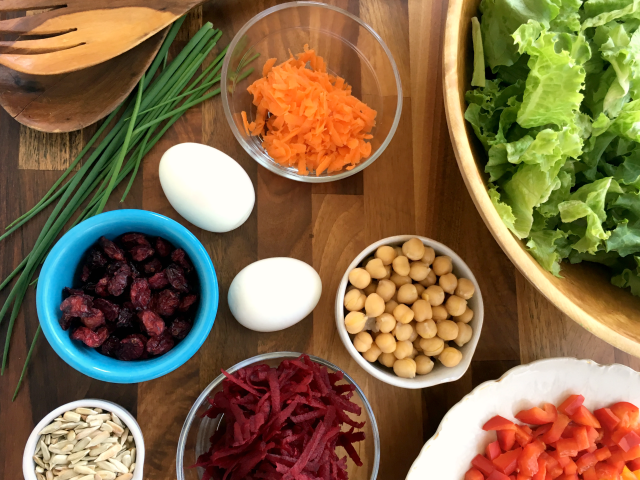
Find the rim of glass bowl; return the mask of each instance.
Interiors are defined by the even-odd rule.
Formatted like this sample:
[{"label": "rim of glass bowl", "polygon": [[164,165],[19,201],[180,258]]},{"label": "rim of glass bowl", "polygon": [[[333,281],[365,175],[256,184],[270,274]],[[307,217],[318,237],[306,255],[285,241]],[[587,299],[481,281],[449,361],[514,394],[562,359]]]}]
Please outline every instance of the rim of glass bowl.
[{"label": "rim of glass bowl", "polygon": [[[272,13],[289,8],[300,7],[321,7],[340,13],[354,20],[371,34],[378,42],[386,54],[392,67],[396,83],[398,101],[392,126],[384,141],[373,155],[349,171],[344,171],[333,175],[323,176],[308,175],[304,176],[280,168],[272,161],[265,161],[261,158],[255,158],[249,146],[238,129],[230,110],[227,94],[223,90],[222,101],[226,119],[235,137],[249,155],[262,166],[277,174],[290,179],[307,183],[325,183],[344,179],[361,171],[376,161],[386,149],[394,136],[400,121],[403,104],[403,95],[400,75],[394,58],[387,45],[374,29],[358,17],[343,9],[330,5],[313,1],[295,1],[272,7],[255,16],[240,29],[229,45],[227,52],[233,52],[238,43],[250,28],[256,23]],[[225,88],[231,55],[227,54],[224,59],[221,74],[221,87]]]},{"label": "rim of glass bowl", "polygon": [[[177,449],[176,466],[177,480],[184,480],[184,466],[183,462],[187,438],[199,408],[207,399],[211,391],[219,385],[226,377],[221,374],[209,384],[196,400],[189,412],[186,418],[181,431]],[[345,371],[333,364],[321,358],[312,355],[308,355],[311,360],[335,371],[339,371],[343,373],[345,379],[356,387],[356,391],[361,398],[369,419],[373,436],[375,454],[371,480],[375,480],[378,474],[380,458],[380,438],[376,420],[371,406],[368,400],[359,386]],[[235,365],[226,371],[229,373],[233,373],[240,369],[255,363],[282,358],[298,358],[303,353],[293,352],[273,352],[255,356],[245,360]]]}]

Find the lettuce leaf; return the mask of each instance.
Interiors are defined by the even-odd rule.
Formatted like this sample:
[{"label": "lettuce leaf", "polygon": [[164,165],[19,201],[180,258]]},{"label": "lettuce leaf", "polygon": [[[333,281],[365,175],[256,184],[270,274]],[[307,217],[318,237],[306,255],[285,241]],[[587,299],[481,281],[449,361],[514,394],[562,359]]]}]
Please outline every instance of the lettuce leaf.
[{"label": "lettuce leaf", "polygon": [[473,74],[471,82],[472,86],[484,87],[486,79],[485,76],[485,69],[484,54],[480,24],[477,17],[472,17],[472,35],[474,54],[474,65]]},{"label": "lettuce leaf", "polygon": [[557,241],[561,239],[565,239],[567,235],[563,232],[559,230],[544,230],[531,233],[529,240],[526,245],[528,250],[540,264],[544,268],[549,271],[554,275],[560,277],[560,262],[563,258],[558,251]]}]

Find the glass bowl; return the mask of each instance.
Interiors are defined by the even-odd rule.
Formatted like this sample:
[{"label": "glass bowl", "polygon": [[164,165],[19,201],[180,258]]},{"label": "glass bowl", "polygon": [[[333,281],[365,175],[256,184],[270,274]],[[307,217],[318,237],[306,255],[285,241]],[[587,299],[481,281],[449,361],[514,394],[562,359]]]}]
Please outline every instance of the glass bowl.
[{"label": "glass bowl", "polygon": [[[314,2],[291,2],[268,9],[251,19],[236,35],[230,45],[222,67],[222,98],[225,115],[236,138],[247,152],[261,165],[279,175],[295,180],[312,183],[322,183],[342,179],[361,171],[376,160],[389,144],[399,123],[402,107],[402,89],[399,73],[391,53],[379,35],[359,18],[337,7]],[[370,156],[350,171],[345,170],[331,173],[300,175],[296,168],[282,166],[271,158],[262,146],[260,137],[247,135],[243,125],[241,112],[246,110],[249,123],[255,119],[256,108],[252,103],[252,95],[247,92],[247,87],[262,76],[262,68],[267,59],[275,57],[278,64],[288,59],[291,53],[301,53],[306,43],[326,60],[328,73],[343,77],[352,88],[352,94],[377,111],[376,125],[372,131],[372,151]],[[255,69],[247,78],[237,82],[244,69],[243,64],[256,55],[260,56],[249,65]]]},{"label": "glass bowl", "polygon": [[[211,437],[221,421],[221,416],[214,418],[202,417],[209,406],[207,399],[222,390],[222,382],[225,377],[221,374],[203,391],[194,404],[186,419],[181,432],[178,445],[176,462],[177,480],[200,480],[205,469],[189,467],[196,463],[198,457],[209,450]],[[340,371],[344,374],[343,382],[355,385],[356,389],[351,401],[359,405],[363,411],[359,417],[351,417],[357,420],[366,422],[364,428],[366,438],[364,442],[355,443],[354,446],[363,463],[362,467],[357,466],[348,458],[348,471],[350,480],[375,480],[378,473],[380,457],[380,440],[377,425],[372,408],[360,388],[349,375],[336,366],[322,359],[310,355],[311,360],[326,367],[330,373]],[[226,371],[231,374],[242,368],[255,364],[266,364],[275,368],[285,359],[297,358],[302,354],[294,352],[274,352],[256,356],[239,363]],[[339,446],[337,452],[340,458],[346,456],[346,452]]]}]

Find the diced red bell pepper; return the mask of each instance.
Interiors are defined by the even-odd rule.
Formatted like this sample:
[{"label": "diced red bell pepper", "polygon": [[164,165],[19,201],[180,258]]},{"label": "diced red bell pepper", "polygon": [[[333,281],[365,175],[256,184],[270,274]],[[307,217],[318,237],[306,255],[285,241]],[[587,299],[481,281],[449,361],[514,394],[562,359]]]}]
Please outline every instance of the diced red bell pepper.
[{"label": "diced red bell pepper", "polygon": [[547,470],[547,478],[555,479],[559,477],[564,473],[562,467],[561,469],[560,465],[556,465],[555,467],[549,468]]},{"label": "diced red bell pepper", "polygon": [[624,452],[628,452],[632,448],[636,446],[640,445],[640,436],[634,431],[627,428],[619,427],[612,433],[611,438]]},{"label": "diced red bell pepper", "polygon": [[627,452],[623,452],[623,457],[625,461],[630,461],[635,459],[640,458],[640,446],[636,446],[632,448]]},{"label": "diced red bell pepper", "polygon": [[576,440],[577,446],[579,451],[588,449],[590,445],[589,438],[587,432],[587,427],[582,426],[578,428],[574,431],[574,436],[572,437]]},{"label": "diced red bell pepper", "polygon": [[566,439],[562,438],[556,442],[556,449],[560,457],[574,457],[578,455],[579,450],[577,442],[574,438]]},{"label": "diced red bell pepper", "polygon": [[620,423],[620,419],[613,413],[611,409],[607,408],[600,408],[593,412],[603,428],[609,431],[613,431],[618,424]]},{"label": "diced red bell pepper", "polygon": [[622,480],[637,480],[636,476],[625,466],[623,469],[622,474]]},{"label": "diced red bell pepper", "polygon": [[516,425],[512,422],[499,415],[497,415],[492,418],[486,422],[482,428],[486,431],[491,431],[496,430],[494,431],[507,430],[515,430]]},{"label": "diced red bell pepper", "polygon": [[572,475],[576,474],[578,469],[576,463],[572,460],[570,458],[570,461],[568,465],[564,468],[564,474],[567,475]]},{"label": "diced red bell pepper", "polygon": [[523,447],[533,441],[533,436],[530,429],[525,426],[516,425],[515,435],[515,439],[518,444]]},{"label": "diced red bell pepper", "polygon": [[520,472],[527,476],[533,476],[538,471],[538,463],[537,461],[539,457],[545,450],[545,444],[538,439],[535,440],[535,441],[526,445],[523,450],[518,461],[518,467],[520,468]]},{"label": "diced red bell pepper", "polygon": [[600,434],[596,429],[590,426],[587,426],[586,428],[588,439],[590,444],[595,444]]},{"label": "diced red bell pepper", "polygon": [[611,405],[610,408],[614,415],[620,419],[620,426],[627,428],[636,428],[638,421],[640,411],[638,407],[628,402],[618,402],[618,403]]},{"label": "diced red bell pepper", "polygon": [[538,427],[532,430],[532,434],[533,438],[536,438],[541,436],[545,434],[551,429],[553,424],[546,424],[544,425],[538,426]]},{"label": "diced red bell pepper", "polygon": [[639,470],[640,470],[640,459],[633,459],[635,460],[628,461],[626,464],[630,471],[635,472]]},{"label": "diced red bell pepper", "polygon": [[564,474],[560,476],[559,475],[558,480],[578,480],[578,476],[575,474]]},{"label": "diced red bell pepper", "polygon": [[595,428],[602,428],[598,420],[583,404],[574,414],[570,416],[571,420],[581,425],[587,426],[591,426]]},{"label": "diced red bell pepper", "polygon": [[544,458],[539,457],[537,462],[538,464],[538,471],[533,475],[532,480],[545,480],[546,476],[547,467],[547,463]]},{"label": "diced red bell pepper", "polygon": [[487,480],[510,480],[508,476],[502,473],[497,470],[494,470],[487,478]]},{"label": "diced red bell pepper", "polygon": [[586,471],[593,467],[597,464],[599,460],[595,453],[586,453],[576,460],[577,472],[578,474],[582,474]]},{"label": "diced red bell pepper", "polygon": [[516,475],[510,475],[509,478],[511,480],[517,480],[517,479]]},{"label": "diced red bell pepper", "polygon": [[519,480],[532,480],[532,478],[524,475],[520,473],[518,473],[516,479]]},{"label": "diced red bell pepper", "polygon": [[569,462],[568,463],[569,458],[567,457],[561,457],[558,452],[557,450],[555,451],[549,452],[549,455],[554,459],[555,459],[561,468],[562,470]]},{"label": "diced red bell pepper", "polygon": [[485,449],[485,454],[488,459],[493,461],[496,458],[502,453],[501,450],[500,446],[498,441],[495,441],[488,444]]},{"label": "diced red bell pepper", "polygon": [[607,463],[599,462],[595,467],[596,477],[597,475],[598,480],[615,480],[619,479],[619,475],[620,473],[617,468]]},{"label": "diced red bell pepper", "polygon": [[502,454],[493,460],[494,467],[506,475],[511,475],[516,469],[518,460],[522,452],[522,448],[518,448],[511,451]]},{"label": "diced red bell pepper", "polygon": [[584,402],[584,397],[581,395],[571,395],[558,407],[558,411],[568,416],[570,416],[574,414]]},{"label": "diced red bell pepper", "polygon": [[472,466],[476,468],[486,476],[490,475],[495,469],[494,464],[488,459],[482,455],[478,454],[473,458],[471,462]]},{"label": "diced red bell pepper", "polygon": [[465,475],[464,480],[484,480],[484,476],[480,471],[475,468],[472,468],[467,471]]},{"label": "diced red bell pepper", "polygon": [[563,432],[564,432],[570,421],[570,420],[567,416],[563,414],[559,414],[549,430],[542,436],[542,441],[548,444],[558,441],[561,437]]},{"label": "diced red bell pepper", "polygon": [[611,452],[608,447],[604,447],[595,451],[594,454],[596,457],[598,461],[602,461],[606,460],[611,457]]},{"label": "diced red bell pepper", "polygon": [[512,449],[515,443],[515,428],[512,430],[499,430],[496,432],[499,444],[502,450],[506,452]]},{"label": "diced red bell pepper", "polygon": [[583,480],[598,480],[598,478],[594,467],[591,467],[582,474],[582,476]]},{"label": "diced red bell pepper", "polygon": [[586,449],[586,452],[592,453],[596,451],[597,449],[597,445],[593,444]]},{"label": "diced red bell pepper", "polygon": [[524,423],[535,425],[543,425],[549,423],[553,423],[557,417],[557,411],[554,405],[547,403],[543,405],[544,410],[538,407],[534,407],[530,409],[518,412],[515,416],[516,418]]}]

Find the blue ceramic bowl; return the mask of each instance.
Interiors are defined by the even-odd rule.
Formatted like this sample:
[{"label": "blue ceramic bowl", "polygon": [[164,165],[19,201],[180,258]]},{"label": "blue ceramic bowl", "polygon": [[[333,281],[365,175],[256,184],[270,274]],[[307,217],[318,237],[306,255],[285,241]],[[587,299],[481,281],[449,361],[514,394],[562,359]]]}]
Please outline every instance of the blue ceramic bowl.
[{"label": "blue ceramic bowl", "polygon": [[[218,306],[219,295],[217,280],[213,264],[206,250],[196,237],[183,226],[171,219],[149,211],[124,209],[112,211],[95,216],[79,224],[64,235],[52,249],[43,266],[37,285],[37,312],[45,336],[56,353],[70,366],[90,377],[111,383],[135,383],[154,379],[173,371],[189,360],[203,344],[213,326]],[[127,362],[105,356],[79,342],[70,340],[69,331],[63,331],[59,324],[62,314],[59,308],[62,301],[63,287],[73,287],[78,267],[90,247],[94,246],[101,236],[113,239],[126,232],[138,232],[153,236],[160,236],[185,250],[196,270],[200,285],[200,300],[193,327],[189,334],[170,351],[157,358]]]}]

